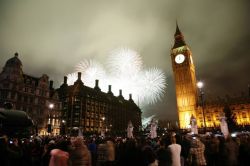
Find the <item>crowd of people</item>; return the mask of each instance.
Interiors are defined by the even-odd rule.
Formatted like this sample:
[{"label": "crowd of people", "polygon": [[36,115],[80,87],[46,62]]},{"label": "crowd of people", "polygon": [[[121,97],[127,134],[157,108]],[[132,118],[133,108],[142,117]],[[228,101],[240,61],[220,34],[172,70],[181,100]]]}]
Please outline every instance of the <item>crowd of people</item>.
[{"label": "crowd of people", "polygon": [[152,139],[145,137],[128,138],[116,137],[107,137],[93,136],[89,137],[79,136],[75,137],[59,136],[36,136],[26,139],[9,138],[3,135],[0,139],[0,165],[5,166],[87,166],[166,166],[170,165],[175,166],[201,166],[205,165],[214,166],[244,166],[249,165],[248,160],[250,157],[250,135],[248,134],[239,135],[235,137],[228,136],[227,138],[222,136],[208,135],[195,135],[170,133],[163,136]]}]

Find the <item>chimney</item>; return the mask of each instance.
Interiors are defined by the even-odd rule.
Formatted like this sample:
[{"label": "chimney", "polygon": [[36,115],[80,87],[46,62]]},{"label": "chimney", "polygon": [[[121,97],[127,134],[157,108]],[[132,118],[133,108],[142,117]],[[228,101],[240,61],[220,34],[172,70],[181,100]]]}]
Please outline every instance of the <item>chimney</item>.
[{"label": "chimney", "polygon": [[111,88],[113,86],[109,85],[108,86],[108,94],[114,95],[113,94]]},{"label": "chimney", "polygon": [[122,96],[122,90],[120,88],[119,92],[119,96]]},{"label": "chimney", "polygon": [[95,87],[99,87],[98,84],[99,84],[99,80],[95,80]]},{"label": "chimney", "polygon": [[108,92],[111,93],[112,92],[111,89],[112,86],[110,85],[108,85]]},{"label": "chimney", "polygon": [[53,89],[53,81],[51,79],[50,83],[49,87],[51,88],[49,89]]},{"label": "chimney", "polygon": [[129,94],[129,100],[132,100],[132,94]]},{"label": "chimney", "polygon": [[78,72],[78,80],[81,80],[81,72]]},{"label": "chimney", "polygon": [[64,84],[67,84],[67,76],[64,76]]},{"label": "chimney", "polygon": [[95,85],[94,89],[98,90],[102,90],[100,89],[98,83],[99,85],[99,80],[95,80]]}]

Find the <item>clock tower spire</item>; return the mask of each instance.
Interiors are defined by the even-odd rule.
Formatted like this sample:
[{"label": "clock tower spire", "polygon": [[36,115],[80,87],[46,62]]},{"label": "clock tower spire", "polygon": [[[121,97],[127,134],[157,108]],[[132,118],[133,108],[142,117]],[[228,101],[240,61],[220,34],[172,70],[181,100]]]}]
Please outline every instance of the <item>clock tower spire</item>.
[{"label": "clock tower spire", "polygon": [[195,67],[193,63],[192,57],[192,53],[190,49],[187,45],[184,39],[184,37],[182,33],[179,28],[178,24],[176,24],[176,31],[174,35],[174,45],[171,50],[171,55],[172,65],[175,83],[176,96],[177,104],[177,108],[180,128],[187,128],[190,123],[190,120],[191,116],[196,116],[197,100],[198,100],[196,82]]},{"label": "clock tower spire", "polygon": [[184,38],[184,37],[181,32],[179,28],[178,23],[176,23],[176,31],[174,36],[175,38],[175,42],[173,48],[173,49],[176,48],[186,45]]}]

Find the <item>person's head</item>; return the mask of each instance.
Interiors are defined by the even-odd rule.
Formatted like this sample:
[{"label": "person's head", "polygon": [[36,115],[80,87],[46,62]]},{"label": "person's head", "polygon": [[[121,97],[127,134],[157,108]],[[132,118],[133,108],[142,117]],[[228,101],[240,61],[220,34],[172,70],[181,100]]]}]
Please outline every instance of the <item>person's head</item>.
[{"label": "person's head", "polygon": [[68,151],[68,142],[65,140],[62,139],[57,142],[55,147],[58,149],[65,151]]},{"label": "person's head", "polygon": [[74,138],[72,142],[71,140],[72,146],[77,147],[83,147],[84,145],[84,141],[82,137],[76,137],[75,140]]},{"label": "person's head", "polygon": [[13,144],[16,146],[18,146],[18,142],[19,142],[17,138],[14,138],[13,140]]}]

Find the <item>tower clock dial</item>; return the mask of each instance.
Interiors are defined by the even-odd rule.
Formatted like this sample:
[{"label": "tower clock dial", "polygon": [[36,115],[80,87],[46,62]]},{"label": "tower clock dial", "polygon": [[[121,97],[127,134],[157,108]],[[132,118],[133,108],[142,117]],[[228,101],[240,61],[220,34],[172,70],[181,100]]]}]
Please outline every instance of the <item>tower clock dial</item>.
[{"label": "tower clock dial", "polygon": [[184,62],[185,58],[186,57],[182,54],[178,54],[175,58],[175,62],[178,64],[180,64]]}]

